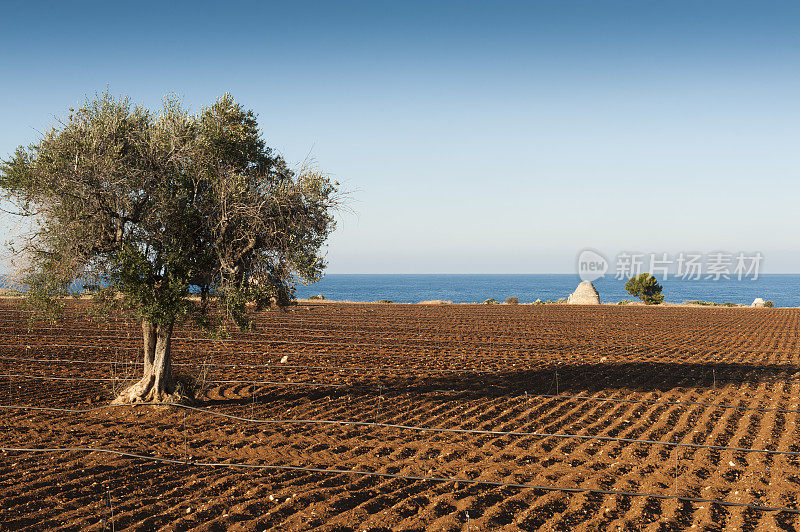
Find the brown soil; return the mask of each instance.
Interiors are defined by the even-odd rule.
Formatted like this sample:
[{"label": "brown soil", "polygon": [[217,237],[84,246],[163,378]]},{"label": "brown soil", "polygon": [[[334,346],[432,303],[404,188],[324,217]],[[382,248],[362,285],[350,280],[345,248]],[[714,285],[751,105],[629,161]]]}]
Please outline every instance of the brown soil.
[{"label": "brown soil", "polygon": [[[797,514],[753,507],[800,508],[800,456],[692,446],[696,445],[799,452],[800,359],[797,309],[770,310],[593,306],[302,304],[289,311],[259,313],[257,330],[214,342],[189,325],[177,328],[174,349],[177,371],[198,382],[200,411],[178,407],[105,407],[115,394],[141,372],[140,325],[120,315],[104,323],[88,320],[84,302],[73,302],[58,322],[31,322],[14,300],[0,301],[0,404],[87,410],[83,413],[2,408],[2,447],[62,449],[44,452],[6,450],[0,454],[0,529],[130,530],[469,530],[571,530],[796,529],[800,524]],[[512,434],[429,431],[425,428],[516,432]],[[117,450],[145,456],[131,458],[87,449]],[[600,493],[604,490],[653,494],[665,498]],[[294,466],[359,473],[287,470]],[[746,504],[752,507],[726,506],[709,500]],[[263,422],[231,419],[215,412],[253,419]],[[433,480],[393,478],[387,475],[425,477]],[[363,425],[312,421],[363,421]],[[577,493],[543,488],[590,489]]]}]

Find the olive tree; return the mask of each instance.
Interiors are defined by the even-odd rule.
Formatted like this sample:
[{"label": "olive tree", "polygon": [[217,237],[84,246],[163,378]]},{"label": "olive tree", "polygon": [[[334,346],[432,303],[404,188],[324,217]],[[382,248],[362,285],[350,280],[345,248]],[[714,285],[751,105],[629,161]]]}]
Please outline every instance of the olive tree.
[{"label": "olive tree", "polygon": [[211,326],[211,303],[240,326],[248,326],[248,303],[260,309],[273,304],[283,307],[292,300],[296,281],[313,282],[321,277],[325,263],[320,249],[335,225],[333,214],[338,202],[337,184],[316,168],[293,170],[263,142],[255,115],[226,95],[194,115],[186,112],[177,99],[168,97],[156,113],[105,93],[88,99],[32,146],[21,147],[0,165],[0,187],[19,215],[34,217],[34,228],[25,240],[13,244],[25,262],[18,268],[29,299],[52,307],[79,285],[92,293],[99,308],[125,307],[135,310],[142,322],[144,362],[143,378],[122,392],[115,402],[168,402],[186,399],[172,374],[170,343],[175,321],[192,314],[203,326]]}]

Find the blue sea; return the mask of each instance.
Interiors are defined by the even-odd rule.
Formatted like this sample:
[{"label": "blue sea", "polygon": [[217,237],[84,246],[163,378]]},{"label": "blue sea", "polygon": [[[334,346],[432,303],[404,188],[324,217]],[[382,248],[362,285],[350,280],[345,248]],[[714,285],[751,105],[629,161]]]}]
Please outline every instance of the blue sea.
[{"label": "blue sea", "polygon": [[[357,301],[375,301],[384,299],[399,303],[407,303],[439,299],[457,303],[480,302],[490,298],[502,301],[511,296],[517,297],[520,303],[566,298],[576,287],[580,280],[576,274],[463,275],[456,274],[330,274],[316,284],[298,287],[297,296],[301,298],[319,294],[330,300]],[[672,277],[661,281],[666,302],[681,303],[691,299],[724,303],[750,304],[757,297],[773,301],[776,306],[800,307],[800,275],[773,275],[761,275],[758,279],[684,280]],[[594,281],[602,302],[614,303],[624,299],[634,299],[624,291],[625,281],[606,276]]]}]

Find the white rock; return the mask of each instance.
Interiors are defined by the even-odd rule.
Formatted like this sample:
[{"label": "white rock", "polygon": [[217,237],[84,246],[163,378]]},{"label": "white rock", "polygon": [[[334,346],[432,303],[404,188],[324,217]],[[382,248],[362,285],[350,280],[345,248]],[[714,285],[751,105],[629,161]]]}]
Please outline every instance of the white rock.
[{"label": "white rock", "polygon": [[756,298],[751,305],[752,308],[763,308],[765,307],[765,303],[764,299],[760,298]]},{"label": "white rock", "polygon": [[288,362],[288,355],[286,355],[282,357],[280,361],[281,364],[284,364]]}]

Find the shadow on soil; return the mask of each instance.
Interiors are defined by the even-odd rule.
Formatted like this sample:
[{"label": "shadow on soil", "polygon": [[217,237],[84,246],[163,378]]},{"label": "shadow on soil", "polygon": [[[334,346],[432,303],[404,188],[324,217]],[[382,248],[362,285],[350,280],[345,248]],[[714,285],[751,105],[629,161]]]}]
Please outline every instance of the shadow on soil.
[{"label": "shadow on soil", "polygon": [[[488,373],[437,373],[408,375],[376,374],[372,376],[351,377],[348,386],[334,388],[297,386],[280,390],[262,389],[258,391],[258,402],[270,401],[279,396],[281,400],[306,399],[363,395],[372,396],[381,393],[394,395],[408,393],[417,394],[447,391],[478,397],[529,394],[572,394],[603,391],[666,392],[678,388],[707,388],[731,386],[753,389],[760,383],[773,382],[779,385],[783,382],[800,378],[800,366],[782,365],[716,363],[624,362],[614,363],[555,365],[535,370],[503,371]],[[250,390],[242,389],[240,397],[204,401],[203,404],[248,404],[253,401]],[[317,382],[325,383],[326,374],[315,375]],[[341,382],[340,376],[330,382]]]}]

